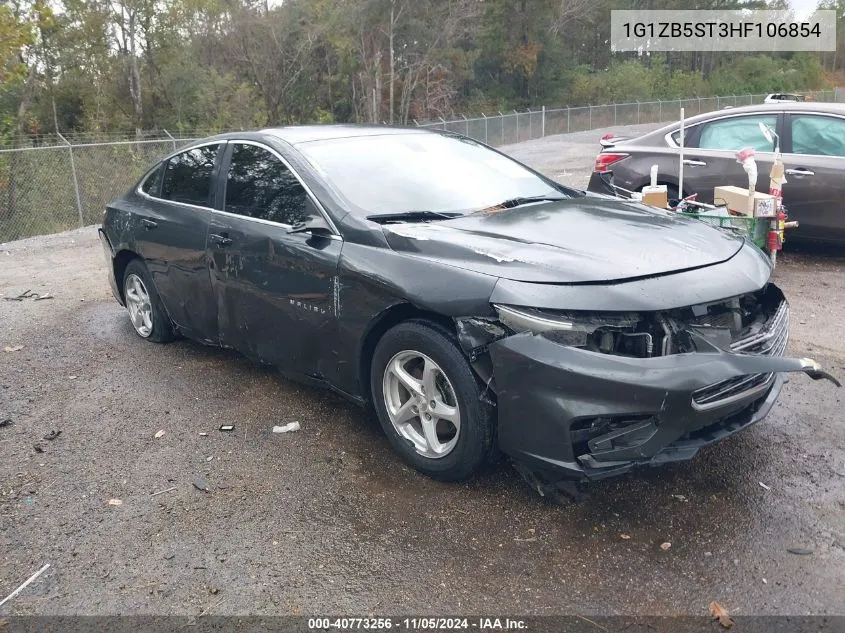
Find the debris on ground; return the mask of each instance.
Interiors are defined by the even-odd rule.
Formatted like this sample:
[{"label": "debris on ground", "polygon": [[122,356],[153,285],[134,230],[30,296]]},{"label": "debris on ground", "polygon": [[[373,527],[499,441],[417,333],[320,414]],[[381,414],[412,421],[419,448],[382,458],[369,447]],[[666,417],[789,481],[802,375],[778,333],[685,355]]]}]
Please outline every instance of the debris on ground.
[{"label": "debris on ground", "polygon": [[173,491],[177,489],[177,486],[172,486],[170,488],[156,492],[150,494],[151,498],[152,497],[156,496]]},{"label": "debris on ground", "polygon": [[771,487],[762,482],[759,482],[760,487],[761,487],[765,490],[771,490]]},{"label": "debris on ground", "polygon": [[26,299],[32,299],[36,301],[55,298],[49,292],[42,294],[35,293],[30,290],[25,291],[25,292],[13,297],[4,297],[5,300],[10,301],[16,301],[20,302]]},{"label": "debris on ground", "polygon": [[209,456],[206,458],[206,462],[208,462],[212,461],[213,457],[214,456]]},{"label": "debris on ground", "polygon": [[677,494],[672,494],[671,497],[679,501],[684,502],[689,502],[688,498],[683,495]]},{"label": "debris on ground", "polygon": [[35,580],[44,572],[50,567],[50,564],[46,564],[36,572],[16,589],[10,594],[0,602],[0,606],[1,606],[18,595],[20,593],[30,584]]},{"label": "debris on ground", "polygon": [[15,346],[5,346],[3,349],[4,352],[9,353],[17,352],[23,349],[25,347],[22,345],[17,345]]},{"label": "debris on ground", "polygon": [[709,605],[709,610],[713,620],[718,620],[720,625],[724,628],[728,629],[732,627],[734,623],[730,616],[728,610],[719,603],[715,601],[711,601]]},{"label": "debris on ground", "polygon": [[113,498],[108,501],[108,505],[113,506],[120,506],[123,504],[122,500]]},{"label": "debris on ground", "polygon": [[196,477],[193,483],[194,487],[202,491],[208,492],[209,490],[208,485],[202,477]]},{"label": "debris on ground", "polygon": [[36,453],[43,453],[45,452],[42,446],[38,444],[34,444],[33,447]]},{"label": "debris on ground", "polygon": [[669,542],[665,542],[660,545],[660,549],[664,551],[668,551],[671,547],[671,543]]},{"label": "debris on ground", "polygon": [[274,434],[275,433],[285,433],[290,432],[297,431],[301,429],[300,423],[297,421],[295,421],[281,426],[274,426],[272,430]]},{"label": "debris on ground", "polygon": [[632,539],[630,535],[625,533],[622,533],[619,535],[621,539],[626,540]]},{"label": "debris on ground", "polygon": [[224,425],[226,424],[219,426],[219,430],[225,432],[230,432],[234,430],[234,425]]},{"label": "debris on ground", "polygon": [[199,435],[203,437],[207,437],[208,435],[208,433],[206,432],[200,432]]},{"label": "debris on ground", "polygon": [[0,422],[0,428],[4,428],[12,425],[12,423],[13,423],[11,418],[8,418],[1,421]]},{"label": "debris on ground", "polygon": [[51,430],[48,434],[43,437],[44,440],[51,441],[57,438],[62,432],[61,430],[55,431],[57,430]]},{"label": "debris on ground", "polygon": [[806,548],[798,547],[787,548],[787,552],[797,555],[811,555],[814,550]]},{"label": "debris on ground", "polygon": [[154,438],[157,439],[158,439],[164,436],[165,432],[165,430],[163,429],[161,429],[154,434]]}]

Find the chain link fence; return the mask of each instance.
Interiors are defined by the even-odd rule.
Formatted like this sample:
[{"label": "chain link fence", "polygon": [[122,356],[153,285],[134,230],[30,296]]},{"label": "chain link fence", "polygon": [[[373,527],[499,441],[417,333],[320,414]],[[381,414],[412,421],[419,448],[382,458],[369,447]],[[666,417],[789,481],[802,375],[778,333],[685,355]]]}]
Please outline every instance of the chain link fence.
[{"label": "chain link fence", "polygon": [[[502,146],[551,135],[581,132],[615,126],[663,123],[679,119],[681,107],[685,109],[685,116],[689,117],[726,108],[763,103],[766,94],[739,95],[692,98],[573,107],[530,109],[524,112],[496,113],[491,116],[484,114],[480,117],[432,121],[421,123],[415,122],[418,127],[446,130],[462,134],[494,146]],[[823,102],[837,101],[845,102],[845,89],[839,88],[833,90],[804,92],[809,100]]]},{"label": "chain link fence", "polygon": [[[103,137],[81,134],[71,137],[59,135],[27,137],[27,147],[0,148],[0,243],[99,223],[106,204],[125,192],[161,157],[196,138],[202,138],[212,132],[185,132],[176,139],[165,131],[145,134],[140,139],[103,141]],[[544,108],[470,118],[422,123],[417,125],[461,133],[494,146],[502,146],[551,135],[579,132],[616,126],[669,122],[678,118],[682,106],[687,116],[732,107],[762,102],[765,95],[739,95],[724,97],[691,98],[668,101],[639,102],[566,108]],[[815,101],[845,101],[845,88],[807,94]]]},{"label": "chain link fence", "polygon": [[38,235],[49,234],[100,222],[106,204],[128,190],[159,158],[194,139],[181,138],[99,143],[48,145],[0,150],[0,243]]}]

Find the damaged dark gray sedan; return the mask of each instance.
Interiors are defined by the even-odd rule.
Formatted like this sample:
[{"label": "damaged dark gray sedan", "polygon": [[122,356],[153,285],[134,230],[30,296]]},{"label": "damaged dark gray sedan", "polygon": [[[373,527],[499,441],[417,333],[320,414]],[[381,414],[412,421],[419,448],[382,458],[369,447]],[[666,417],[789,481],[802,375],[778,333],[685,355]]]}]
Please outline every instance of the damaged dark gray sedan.
[{"label": "damaged dark gray sedan", "polygon": [[428,131],[356,126],[314,126],[222,135],[189,145],[161,161],[130,191],[107,207],[100,235],[110,265],[112,289],[141,338],[164,343],[179,335],[234,349],[289,376],[327,386],[364,406],[371,403],[392,446],[406,461],[425,474],[444,480],[463,479],[502,452],[542,477],[589,480],[692,456],[700,449],[764,418],[781,391],[782,372],[803,372],[814,378],[829,377],[813,360],[784,358],[790,314],[782,293],[770,280],[770,262],[754,245],[699,222],[633,203],[566,188],[508,157],[470,139]]}]

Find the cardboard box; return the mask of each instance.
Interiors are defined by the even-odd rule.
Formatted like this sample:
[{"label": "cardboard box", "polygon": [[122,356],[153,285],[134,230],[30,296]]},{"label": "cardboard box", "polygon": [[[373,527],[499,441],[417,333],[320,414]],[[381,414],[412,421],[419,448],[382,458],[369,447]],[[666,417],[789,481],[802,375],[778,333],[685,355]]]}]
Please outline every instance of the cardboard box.
[{"label": "cardboard box", "polygon": [[[714,205],[726,204],[730,211],[736,214],[749,216],[749,189],[733,186],[719,186],[714,188]],[[753,202],[752,213],[754,217],[774,217],[777,211],[776,198],[772,195],[767,193],[755,192]]]},{"label": "cardboard box", "polygon": [[642,188],[642,202],[647,205],[664,209],[669,208],[667,188],[665,185],[658,185],[653,187],[649,186]]}]

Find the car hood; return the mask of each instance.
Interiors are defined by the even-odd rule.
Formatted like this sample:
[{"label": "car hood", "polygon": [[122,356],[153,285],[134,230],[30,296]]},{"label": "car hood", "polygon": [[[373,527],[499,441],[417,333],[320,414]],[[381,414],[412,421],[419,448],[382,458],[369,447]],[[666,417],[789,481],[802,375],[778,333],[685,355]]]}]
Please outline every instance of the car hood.
[{"label": "car hood", "polygon": [[649,277],[698,268],[726,261],[738,252],[744,241],[699,221],[678,216],[673,212],[656,209],[632,202],[590,195],[568,200],[533,204],[496,212],[481,212],[449,220],[421,223],[388,224],[383,227],[387,241],[393,250],[512,280],[545,283],[603,283]]}]

